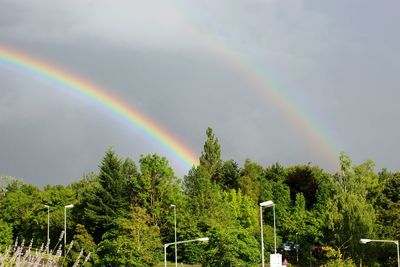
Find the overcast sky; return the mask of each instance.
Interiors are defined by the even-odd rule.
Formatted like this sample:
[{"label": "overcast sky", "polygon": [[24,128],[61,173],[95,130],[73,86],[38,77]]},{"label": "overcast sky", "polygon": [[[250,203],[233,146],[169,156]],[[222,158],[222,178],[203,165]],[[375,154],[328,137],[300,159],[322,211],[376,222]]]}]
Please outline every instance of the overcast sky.
[{"label": "overcast sky", "polygon": [[[346,151],[357,165],[367,159],[375,160],[378,169],[385,167],[393,171],[399,170],[400,132],[399,120],[400,76],[399,1],[382,1],[218,0],[184,1],[128,0],[111,1],[99,0],[0,0],[0,45],[26,53],[95,83],[151,118],[197,154],[201,153],[207,126],[212,127],[220,142],[224,159],[234,159],[241,165],[247,157],[266,167],[277,161],[286,166],[311,163],[334,173],[335,167],[317,141],[313,142],[304,130],[308,126],[296,124],[263,88],[256,85],[244,72],[249,69],[258,70],[259,76],[273,82],[275,90],[291,99],[298,113],[304,112],[323,137],[331,140],[331,153]],[[136,162],[141,154],[159,153],[168,157],[177,175],[181,177],[189,171],[144,134],[124,123],[116,117],[92,102],[67,93],[56,85],[0,63],[0,175],[14,176],[33,184],[66,184],[82,179],[82,174],[97,170],[106,149],[111,146],[122,157],[132,157]]]}]

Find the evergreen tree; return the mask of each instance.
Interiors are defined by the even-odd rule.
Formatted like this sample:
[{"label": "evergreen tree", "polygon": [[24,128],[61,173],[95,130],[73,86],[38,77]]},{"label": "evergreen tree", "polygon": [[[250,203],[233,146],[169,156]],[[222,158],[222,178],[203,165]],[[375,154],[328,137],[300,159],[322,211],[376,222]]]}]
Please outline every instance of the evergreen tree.
[{"label": "evergreen tree", "polygon": [[82,218],[82,220],[97,244],[101,239],[104,233],[114,228],[116,219],[121,217],[126,218],[130,204],[130,179],[132,175],[135,175],[133,167],[128,174],[126,168],[124,169],[121,161],[113,151],[110,148],[105,154],[100,167],[100,172],[96,182],[88,188],[83,194],[81,204],[77,207],[78,213]]},{"label": "evergreen tree", "polygon": [[220,146],[218,140],[214,135],[212,128],[207,128],[206,135],[207,133],[207,139],[205,142],[203,150],[200,157],[200,166],[207,170],[210,176],[213,181],[218,181],[220,173],[222,166],[221,153]]},{"label": "evergreen tree", "polygon": [[302,193],[305,199],[306,204],[306,208],[310,210],[316,202],[316,192],[318,188],[318,182],[317,177],[315,177],[314,173],[312,168],[308,166],[296,166],[292,168],[289,168],[287,176],[286,183],[290,188],[290,193],[292,201],[295,201],[296,197],[298,193]]},{"label": "evergreen tree", "polygon": [[[384,169],[379,174],[381,192],[375,204],[375,208],[377,215],[377,226],[376,224],[379,239],[400,240],[400,220],[399,222],[400,214],[400,172],[392,173]],[[379,246],[372,247],[371,245],[365,248],[366,250],[370,249],[377,252],[377,261],[381,263],[385,266],[393,266],[397,264],[397,259],[392,244],[379,244]]]},{"label": "evergreen tree", "polygon": [[396,172],[398,173],[389,174],[387,178],[383,182],[383,186],[382,195],[379,200],[379,204],[381,204],[377,208],[379,219],[382,225],[380,234],[382,238],[389,239],[400,240],[400,220],[399,222],[400,214],[400,172]]},{"label": "evergreen tree", "polygon": [[233,189],[239,189],[240,170],[237,163],[233,160],[229,160],[224,163],[222,167],[220,177],[219,175],[218,183],[222,188],[226,190]]}]

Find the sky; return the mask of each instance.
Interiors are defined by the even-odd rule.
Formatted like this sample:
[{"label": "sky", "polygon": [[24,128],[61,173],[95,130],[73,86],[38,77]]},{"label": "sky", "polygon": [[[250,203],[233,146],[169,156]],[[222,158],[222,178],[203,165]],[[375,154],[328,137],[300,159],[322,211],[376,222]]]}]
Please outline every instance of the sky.
[{"label": "sky", "polygon": [[[357,165],[371,158],[379,169],[399,170],[398,158],[400,129],[398,122],[400,111],[399,98],[400,70],[399,1],[357,1],[207,0],[197,1],[121,0],[117,1],[93,0],[56,1],[52,0],[0,0],[0,46],[17,51],[75,75],[102,88],[109,94],[142,113],[199,157],[206,137],[206,127],[211,127],[220,141],[223,160],[233,159],[241,166],[247,157],[265,167],[277,162],[285,166],[311,164],[333,173],[338,170],[339,151],[345,151]],[[16,177],[26,182],[42,186],[46,184],[68,184],[82,178],[85,173],[97,172],[105,151],[111,147],[122,157],[129,157],[137,161],[143,155],[156,153],[167,157],[177,176],[183,177],[190,169],[151,137],[92,101],[73,94],[58,84],[0,62],[0,175]]]}]

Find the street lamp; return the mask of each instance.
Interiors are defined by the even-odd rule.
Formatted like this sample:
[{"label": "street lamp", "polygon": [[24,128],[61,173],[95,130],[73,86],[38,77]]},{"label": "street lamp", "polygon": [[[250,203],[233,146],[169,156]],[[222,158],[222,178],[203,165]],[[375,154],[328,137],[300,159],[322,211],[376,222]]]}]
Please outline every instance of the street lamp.
[{"label": "street lamp", "polygon": [[166,250],[168,246],[175,244],[175,245],[184,243],[197,242],[208,242],[209,240],[209,238],[208,237],[204,237],[202,238],[198,238],[193,240],[177,241],[179,242],[168,243],[164,244],[164,267],[168,266],[167,265],[166,254]]},{"label": "street lamp", "polygon": [[73,208],[74,206],[75,205],[72,204],[64,206],[64,250],[65,252],[66,242],[66,209]]},{"label": "street lamp", "polygon": [[295,236],[296,234],[296,256],[297,264],[299,262],[298,253],[299,246],[298,241],[298,232],[296,232]]},{"label": "street lamp", "polygon": [[381,240],[365,239],[360,239],[360,243],[362,244],[366,244],[370,242],[374,242],[389,243],[395,243],[397,247],[397,255],[398,267],[400,267],[400,258],[399,245],[399,241],[395,240]]},{"label": "street lamp", "polygon": [[175,242],[174,240],[175,244],[175,267],[177,267],[177,242],[176,244],[177,240],[177,229],[176,224],[177,226],[176,217],[176,205],[172,204],[171,203],[171,207],[175,208],[174,209],[174,228]]},{"label": "street lamp", "polygon": [[46,207],[48,212],[47,213],[47,245],[48,251],[50,246],[49,242],[50,244],[49,233],[49,212],[50,206],[48,205],[44,205],[44,207]]},{"label": "street lamp", "polygon": [[275,215],[275,205],[273,201],[270,200],[265,202],[259,203],[260,209],[260,218],[261,236],[261,244],[262,262],[262,267],[264,267],[264,248],[263,235],[263,231],[262,214],[262,207],[273,207],[274,221],[274,250],[276,255],[276,234]]}]

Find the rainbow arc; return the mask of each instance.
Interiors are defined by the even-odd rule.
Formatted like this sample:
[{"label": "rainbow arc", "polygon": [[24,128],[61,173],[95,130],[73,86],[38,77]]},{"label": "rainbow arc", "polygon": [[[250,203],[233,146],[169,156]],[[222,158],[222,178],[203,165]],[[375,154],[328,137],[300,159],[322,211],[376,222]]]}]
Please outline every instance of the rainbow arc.
[{"label": "rainbow arc", "polygon": [[151,141],[155,141],[170,155],[171,155],[188,169],[198,164],[198,158],[195,153],[164,129],[163,129],[154,121],[142,113],[112,95],[108,94],[106,90],[75,75],[62,70],[43,61],[13,50],[4,47],[0,47],[0,62],[6,65],[10,65],[22,71],[45,79],[58,84],[65,88],[90,100],[128,122],[137,129],[144,133]]}]

